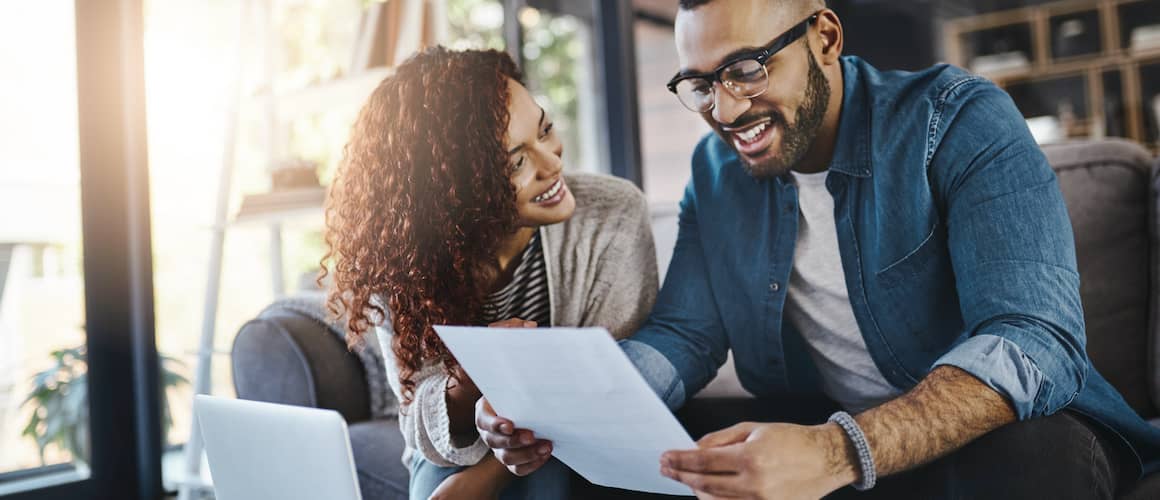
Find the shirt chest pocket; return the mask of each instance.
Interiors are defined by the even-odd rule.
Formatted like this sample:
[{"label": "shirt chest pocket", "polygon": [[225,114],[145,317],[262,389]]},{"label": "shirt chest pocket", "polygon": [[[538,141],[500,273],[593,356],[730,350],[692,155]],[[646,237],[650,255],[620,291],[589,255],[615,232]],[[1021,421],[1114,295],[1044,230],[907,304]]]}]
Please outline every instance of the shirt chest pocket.
[{"label": "shirt chest pocket", "polygon": [[943,352],[955,335],[961,322],[955,281],[950,259],[945,231],[936,223],[921,242],[902,257],[876,273],[879,291],[871,297],[871,303],[878,307],[879,318],[892,334],[915,339],[925,352]]},{"label": "shirt chest pocket", "polygon": [[889,264],[880,270],[876,274],[880,284],[883,288],[892,289],[904,284],[939,278],[931,274],[937,274],[941,271],[949,271],[949,258],[945,233],[941,230],[942,226],[935,220],[926,235],[915,247],[904,253],[902,257]]}]

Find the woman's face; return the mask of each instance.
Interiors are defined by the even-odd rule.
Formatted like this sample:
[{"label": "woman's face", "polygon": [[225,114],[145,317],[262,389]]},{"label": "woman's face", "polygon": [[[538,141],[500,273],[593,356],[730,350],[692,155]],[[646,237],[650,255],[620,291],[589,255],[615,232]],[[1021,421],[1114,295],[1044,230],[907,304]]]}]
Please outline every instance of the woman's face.
[{"label": "woman's face", "polygon": [[574,212],[576,203],[563,178],[562,145],[555,132],[550,118],[535,101],[525,87],[514,80],[508,79],[510,95],[509,108],[510,119],[506,139],[510,163],[514,166],[511,180],[516,190],[519,225],[536,227],[566,221]]}]

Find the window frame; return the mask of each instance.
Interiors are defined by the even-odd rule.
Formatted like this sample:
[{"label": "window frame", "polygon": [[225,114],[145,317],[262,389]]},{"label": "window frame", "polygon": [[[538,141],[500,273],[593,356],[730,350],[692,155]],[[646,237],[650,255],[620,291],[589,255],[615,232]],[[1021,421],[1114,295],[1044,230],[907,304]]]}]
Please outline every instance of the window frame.
[{"label": "window frame", "polygon": [[[153,317],[152,267],[144,96],[143,7],[141,0],[75,0],[78,123],[85,313],[91,453],[88,478],[14,492],[3,497],[10,500],[103,499],[156,499],[162,497],[160,420],[161,398]],[[61,472],[60,465],[17,471],[0,477],[0,485],[18,487],[23,482],[38,482]]]}]

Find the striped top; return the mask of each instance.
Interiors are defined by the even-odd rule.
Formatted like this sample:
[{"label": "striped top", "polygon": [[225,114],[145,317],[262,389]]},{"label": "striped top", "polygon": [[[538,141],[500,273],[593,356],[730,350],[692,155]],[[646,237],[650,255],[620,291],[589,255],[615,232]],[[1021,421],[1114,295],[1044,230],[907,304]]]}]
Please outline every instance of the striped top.
[{"label": "striped top", "polygon": [[484,324],[515,318],[537,322],[538,326],[545,327],[550,326],[550,303],[546,267],[538,230],[525,249],[509,283],[502,288],[490,294],[483,307]]}]

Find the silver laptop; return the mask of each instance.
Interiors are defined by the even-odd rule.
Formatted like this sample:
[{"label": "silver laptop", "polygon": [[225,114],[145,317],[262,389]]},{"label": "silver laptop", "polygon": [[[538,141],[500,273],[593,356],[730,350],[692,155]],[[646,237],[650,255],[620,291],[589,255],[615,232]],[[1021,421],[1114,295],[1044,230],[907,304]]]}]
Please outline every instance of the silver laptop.
[{"label": "silver laptop", "polygon": [[336,411],[198,395],[195,400],[195,411],[203,435],[217,500],[316,500],[320,499],[361,500],[346,423]]}]

